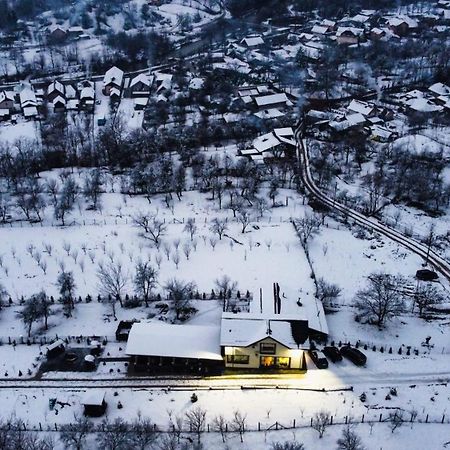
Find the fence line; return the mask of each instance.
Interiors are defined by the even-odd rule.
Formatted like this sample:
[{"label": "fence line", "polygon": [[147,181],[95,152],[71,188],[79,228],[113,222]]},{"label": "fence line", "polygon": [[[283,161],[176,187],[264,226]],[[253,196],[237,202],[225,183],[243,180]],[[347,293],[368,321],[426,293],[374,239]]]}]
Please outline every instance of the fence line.
[{"label": "fence line", "polygon": [[[203,429],[199,431],[193,427],[179,427],[172,424],[161,426],[154,423],[151,432],[169,434],[198,434],[211,433],[227,435],[234,434],[290,430],[312,428],[315,422],[314,416],[306,418],[294,418],[288,422],[286,421],[275,421],[269,425],[261,422],[257,422],[251,426],[245,425],[241,432],[233,426],[233,422],[226,422],[221,430],[211,423],[206,423]],[[399,427],[404,424],[413,426],[413,424],[428,425],[435,424],[450,424],[450,417],[444,413],[441,415],[432,415],[425,413],[420,417],[413,411],[406,411],[398,407],[391,407],[391,414],[385,412],[369,415],[366,413],[356,418],[349,415],[337,418],[333,415],[329,415],[325,427],[336,426],[341,426],[351,424],[368,424],[368,425],[396,423]],[[55,422],[52,426],[39,422],[35,424],[22,423],[22,431],[33,432],[59,432],[62,425]],[[92,433],[105,432],[109,431],[104,424],[100,424]],[[1,427],[0,430],[10,430],[15,428],[10,425]],[[76,424],[72,424],[72,430],[76,431]],[[128,431],[130,434],[134,431],[129,428]],[[408,416],[404,416],[405,412]]]}]

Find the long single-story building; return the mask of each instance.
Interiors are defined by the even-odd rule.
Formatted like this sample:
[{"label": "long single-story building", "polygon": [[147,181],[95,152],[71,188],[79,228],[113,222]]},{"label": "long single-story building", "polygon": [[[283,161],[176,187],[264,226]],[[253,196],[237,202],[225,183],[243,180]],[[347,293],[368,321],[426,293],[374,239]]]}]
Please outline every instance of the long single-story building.
[{"label": "long single-story building", "polygon": [[220,347],[220,328],[213,326],[189,325],[177,325],[154,322],[142,322],[133,324],[127,341],[126,354],[131,356],[131,368],[134,372],[161,373],[174,372],[178,374],[183,373],[194,373],[205,374],[220,373],[223,368],[223,360]]}]

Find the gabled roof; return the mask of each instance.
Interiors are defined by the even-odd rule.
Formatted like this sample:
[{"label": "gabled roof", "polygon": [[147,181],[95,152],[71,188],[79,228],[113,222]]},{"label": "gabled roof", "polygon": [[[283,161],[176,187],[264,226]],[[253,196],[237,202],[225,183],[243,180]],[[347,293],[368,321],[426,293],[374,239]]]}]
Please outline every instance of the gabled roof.
[{"label": "gabled roof", "polygon": [[265,106],[273,104],[284,103],[288,104],[290,102],[285,93],[280,93],[276,94],[272,94],[256,97],[255,96],[255,101],[258,106]]},{"label": "gabled roof", "polygon": [[256,36],[252,37],[247,37],[241,40],[241,43],[243,43],[248,47],[252,47],[265,44],[264,43],[264,40],[259,36]]},{"label": "gabled roof", "polygon": [[312,33],[317,34],[325,34],[328,32],[328,28],[330,27],[318,25],[314,25],[312,29],[311,30]]},{"label": "gabled roof", "polygon": [[19,95],[20,99],[21,106],[27,105],[30,106],[36,106],[37,102],[35,94],[33,90],[27,87],[21,91]]},{"label": "gabled roof", "polygon": [[65,91],[64,86],[62,83],[57,80],[52,81],[47,88],[47,94],[50,94],[56,91],[57,92],[63,95],[64,95]]},{"label": "gabled roof", "polygon": [[442,95],[446,96],[450,95],[450,88],[448,85],[441,83],[436,83],[434,84],[428,88],[430,91],[438,95]]},{"label": "gabled roof", "polygon": [[356,36],[361,36],[364,32],[364,30],[359,28],[351,27],[339,27],[336,32],[336,36],[338,37],[345,34],[345,35],[349,35],[350,34]]},{"label": "gabled roof", "polygon": [[58,103],[63,103],[61,104],[66,105],[66,101],[65,98],[59,95],[57,97],[56,96],[52,102],[53,105],[56,105]]},{"label": "gabled roof", "polygon": [[353,99],[350,103],[348,107],[348,110],[358,113],[360,113],[365,116],[366,116],[372,113],[375,107],[372,105],[368,104],[368,103]]},{"label": "gabled roof", "polygon": [[95,92],[94,88],[90,86],[83,87],[80,93],[80,99],[94,99],[95,97]]},{"label": "gabled roof", "polygon": [[103,84],[105,86],[112,83],[118,86],[121,86],[122,84],[124,72],[122,70],[115,66],[113,66],[106,72],[104,77]]},{"label": "gabled roof", "polygon": [[[220,342],[220,346],[247,347],[256,344],[267,338],[272,339],[289,349],[298,349],[300,344],[306,342],[308,328],[307,321],[296,321],[269,319],[260,318],[256,317],[250,318],[238,315],[235,317],[222,317],[221,325]],[[302,322],[305,329],[305,338],[302,343],[297,344],[293,336],[291,322]]]},{"label": "gabled roof", "polygon": [[130,88],[131,88],[140,82],[146,86],[150,87],[151,83],[148,75],[143,73],[141,73],[132,79],[130,83]]},{"label": "gabled roof", "polygon": [[157,356],[202,359],[221,361],[222,359],[220,348],[220,332],[218,326],[186,325],[171,325],[159,322],[142,322],[133,324],[129,334],[125,354],[130,355]]},{"label": "gabled roof", "polygon": [[14,93],[10,91],[1,91],[0,94],[0,103],[6,100],[13,101],[14,101]]},{"label": "gabled roof", "polygon": [[387,21],[390,26],[394,26],[395,27],[400,25],[404,23],[408,25],[409,28],[415,28],[419,27],[417,21],[407,16],[398,16],[394,17],[391,17],[387,18]]}]

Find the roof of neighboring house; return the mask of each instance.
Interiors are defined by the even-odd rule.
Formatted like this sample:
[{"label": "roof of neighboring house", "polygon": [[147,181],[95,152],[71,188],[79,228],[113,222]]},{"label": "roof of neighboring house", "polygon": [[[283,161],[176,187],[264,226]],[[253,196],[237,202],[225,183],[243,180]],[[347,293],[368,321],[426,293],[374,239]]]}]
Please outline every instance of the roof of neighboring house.
[{"label": "roof of neighboring house", "polygon": [[275,108],[271,108],[269,109],[263,110],[256,113],[255,114],[258,118],[263,119],[270,119],[280,117],[285,115],[284,113]]},{"label": "roof of neighboring house", "polygon": [[219,327],[215,326],[195,325],[175,325],[156,322],[142,322],[133,324],[129,334],[125,354],[130,355],[155,356],[170,357],[204,359],[222,361],[220,349],[220,332]]},{"label": "roof of neighboring house", "polygon": [[63,103],[61,104],[66,105],[66,101],[65,98],[59,95],[57,97],[56,96],[52,102],[53,106],[54,105],[57,103]]},{"label": "roof of neighboring house", "polygon": [[95,90],[94,88],[90,86],[85,86],[87,87],[82,88],[80,92],[80,99],[94,99],[95,97]]},{"label": "roof of neighboring house", "polygon": [[373,125],[370,127],[372,134],[372,135],[382,137],[380,138],[389,139],[392,135],[394,133],[386,128],[385,128],[378,125]]},{"label": "roof of neighboring house", "polygon": [[419,112],[437,112],[442,110],[442,107],[434,104],[432,103],[427,99],[422,97],[423,98],[416,98],[411,100],[407,102],[408,106],[412,109]]},{"label": "roof of neighboring house", "polygon": [[34,106],[23,107],[23,112],[25,117],[30,117],[37,116],[38,114],[37,108]]},{"label": "roof of neighboring house", "polygon": [[117,87],[112,87],[109,93],[109,96],[115,96],[120,97],[121,93],[120,89],[116,88]]},{"label": "roof of neighboring house", "polygon": [[450,95],[450,87],[445,84],[441,83],[436,83],[434,84],[428,88],[430,91],[438,95],[442,95],[446,96]]},{"label": "roof of neighboring house", "polygon": [[21,106],[23,106],[26,104],[33,104],[35,107],[37,102],[35,94],[33,90],[29,88],[25,88],[19,94]]},{"label": "roof of neighboring house", "polygon": [[311,30],[312,33],[319,34],[326,34],[328,31],[328,27],[326,26],[316,25],[315,24]]},{"label": "roof of neighboring house", "polygon": [[328,19],[324,19],[321,23],[322,26],[330,27],[334,27],[336,24],[336,22]]},{"label": "roof of neighboring house", "polygon": [[256,97],[255,96],[255,101],[258,106],[264,106],[273,104],[284,103],[288,104],[290,102],[285,93],[280,93],[276,94],[272,94]]},{"label": "roof of neighboring house", "polygon": [[150,87],[151,83],[149,76],[147,74],[141,73],[132,79],[129,86],[131,88],[140,82],[145,85],[149,87]]},{"label": "roof of neighboring house", "polygon": [[339,27],[336,32],[336,36],[338,37],[344,34],[350,34],[356,36],[361,36],[364,32],[364,30],[359,28],[353,27]]},{"label": "roof of neighboring house", "polygon": [[77,92],[75,88],[71,84],[67,84],[66,86],[65,84],[65,95],[67,99],[72,99],[76,98],[77,94]]},{"label": "roof of neighboring house", "polygon": [[0,103],[6,100],[13,101],[14,101],[14,93],[10,91],[1,91],[0,94]]},{"label": "roof of neighboring house", "polygon": [[247,37],[243,39],[242,39],[241,43],[244,43],[248,46],[246,47],[251,47],[255,46],[262,45],[264,44],[264,40],[259,36],[256,36],[252,37]]},{"label": "roof of neighboring house", "polygon": [[121,69],[115,66],[113,66],[106,72],[104,77],[103,84],[105,86],[112,83],[116,85],[121,86],[122,84],[124,73]]},{"label": "roof of neighboring house", "polygon": [[417,21],[407,16],[399,16],[395,17],[391,17],[387,18],[387,22],[390,26],[394,26],[395,27],[400,25],[404,23],[408,25],[409,28],[415,28],[419,27]]},{"label": "roof of neighboring house", "polygon": [[56,91],[57,92],[64,95],[65,91],[64,86],[62,83],[57,80],[51,82],[47,88],[47,94],[50,94]]},{"label": "roof of neighboring house", "polygon": [[201,78],[197,77],[190,79],[189,88],[192,89],[197,90],[202,88],[204,84],[204,80]]},{"label": "roof of neighboring house", "polygon": [[352,100],[349,105],[347,109],[354,112],[359,113],[366,116],[370,114],[374,109],[375,107],[372,105],[368,104],[368,103],[357,100]]},{"label": "roof of neighboring house", "polygon": [[101,406],[103,403],[105,396],[105,391],[101,390],[97,390],[89,389],[84,395],[81,402],[83,405],[90,406]]}]

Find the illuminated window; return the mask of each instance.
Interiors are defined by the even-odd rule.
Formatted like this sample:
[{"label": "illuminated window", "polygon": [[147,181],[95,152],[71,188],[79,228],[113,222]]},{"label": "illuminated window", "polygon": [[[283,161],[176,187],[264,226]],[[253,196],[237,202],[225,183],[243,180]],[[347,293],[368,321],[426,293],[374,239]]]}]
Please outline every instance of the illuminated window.
[{"label": "illuminated window", "polygon": [[266,368],[275,366],[275,358],[271,356],[262,356],[264,357],[260,357],[260,367],[264,367]]},{"label": "illuminated window", "polygon": [[290,368],[290,358],[288,357],[277,357],[276,360],[276,366],[280,368]]},{"label": "illuminated window", "polygon": [[227,363],[234,364],[249,364],[249,355],[227,355]]},{"label": "illuminated window", "polygon": [[270,354],[272,355],[276,353],[276,344],[272,343],[261,343],[260,346],[260,353],[265,354]]}]

